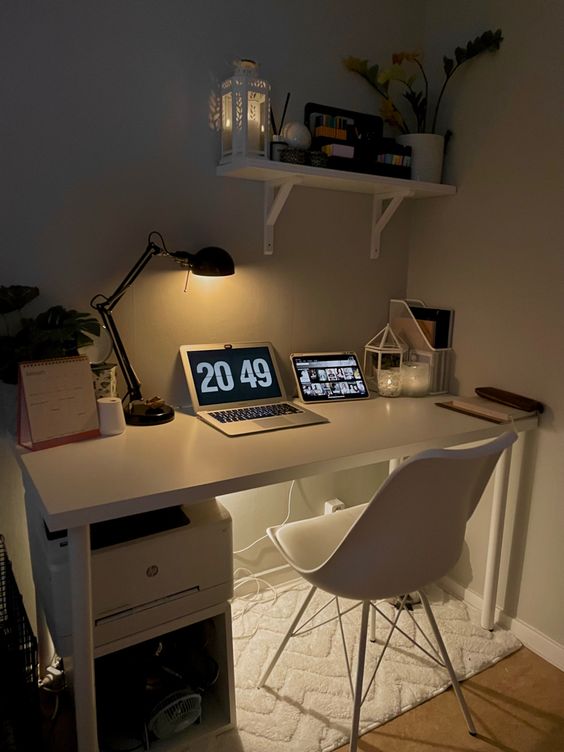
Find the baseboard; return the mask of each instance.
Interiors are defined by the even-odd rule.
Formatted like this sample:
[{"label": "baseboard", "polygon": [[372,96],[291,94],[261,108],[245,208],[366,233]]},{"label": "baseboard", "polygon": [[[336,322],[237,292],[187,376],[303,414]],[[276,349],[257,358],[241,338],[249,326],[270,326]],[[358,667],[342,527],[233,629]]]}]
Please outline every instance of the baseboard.
[{"label": "baseboard", "polygon": [[263,590],[270,586],[275,588],[283,586],[296,579],[296,572],[288,565],[282,565],[280,566],[249,575],[247,579],[242,580],[238,577],[235,581],[235,597],[239,597],[251,594],[256,592],[258,586],[259,590]]},{"label": "baseboard", "polygon": [[[495,614],[495,622],[504,628],[509,630],[530,650],[564,672],[564,646],[558,643],[520,619],[506,615],[501,608],[496,607]],[[448,592],[477,609],[481,611],[483,598],[473,590],[465,588],[451,578],[446,577],[440,581],[440,585]]]}]

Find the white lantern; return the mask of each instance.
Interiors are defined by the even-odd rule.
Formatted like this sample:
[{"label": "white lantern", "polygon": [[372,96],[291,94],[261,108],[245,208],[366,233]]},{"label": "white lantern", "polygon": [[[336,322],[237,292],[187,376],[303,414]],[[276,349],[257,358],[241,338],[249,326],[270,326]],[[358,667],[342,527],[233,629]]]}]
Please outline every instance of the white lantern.
[{"label": "white lantern", "polygon": [[235,71],[233,76],[222,83],[221,88],[221,163],[229,162],[237,158],[268,158],[270,101],[269,103],[270,86],[267,81],[258,77],[258,67],[255,61],[245,59],[235,61]]},{"label": "white lantern", "polygon": [[367,377],[376,382],[377,390],[381,396],[392,397],[399,396],[401,391],[401,368],[403,357],[406,347],[403,343],[394,333],[389,324],[366,344],[364,358],[364,370]]}]

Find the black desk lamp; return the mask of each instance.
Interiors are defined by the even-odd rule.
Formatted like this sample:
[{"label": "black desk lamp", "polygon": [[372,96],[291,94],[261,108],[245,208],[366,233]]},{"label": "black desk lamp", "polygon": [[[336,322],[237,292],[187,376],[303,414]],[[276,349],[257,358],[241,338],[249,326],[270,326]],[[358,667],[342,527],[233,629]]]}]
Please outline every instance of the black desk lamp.
[{"label": "black desk lamp", "polygon": [[[116,356],[127,386],[127,392],[123,399],[128,401],[124,408],[126,423],[137,425],[151,425],[169,422],[174,419],[174,409],[156,397],[150,400],[144,400],[141,391],[141,384],[130,362],[112,315],[113,309],[145,267],[153,256],[166,256],[173,259],[189,272],[202,276],[225,276],[234,274],[234,263],[229,253],[218,247],[205,247],[193,254],[186,252],[169,252],[160,233],[153,231],[148,235],[148,244],[143,254],[116,289],[110,296],[96,295],[91,301],[91,305],[99,314],[111,338]],[[161,241],[162,247],[154,242],[153,237],[157,237]]]}]

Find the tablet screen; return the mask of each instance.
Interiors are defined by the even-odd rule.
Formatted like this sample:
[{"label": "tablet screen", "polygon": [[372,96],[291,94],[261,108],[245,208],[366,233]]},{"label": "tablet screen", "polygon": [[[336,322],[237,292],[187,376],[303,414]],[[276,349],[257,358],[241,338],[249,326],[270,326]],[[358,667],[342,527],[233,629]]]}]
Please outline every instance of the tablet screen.
[{"label": "tablet screen", "polygon": [[369,393],[355,353],[291,354],[291,362],[298,389],[299,397],[305,402],[319,402],[335,400],[346,400],[367,398]]}]

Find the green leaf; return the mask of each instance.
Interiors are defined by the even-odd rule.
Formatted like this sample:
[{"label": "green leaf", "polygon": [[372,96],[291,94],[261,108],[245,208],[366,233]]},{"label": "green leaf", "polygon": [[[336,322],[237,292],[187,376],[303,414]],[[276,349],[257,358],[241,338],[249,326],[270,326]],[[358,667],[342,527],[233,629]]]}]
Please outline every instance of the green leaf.
[{"label": "green leaf", "polygon": [[343,58],[343,63],[347,69],[353,72],[356,72],[362,75],[366,75],[368,67],[368,61],[352,56],[350,56],[344,59]]},{"label": "green leaf", "polygon": [[8,383],[17,383],[17,364],[22,361],[59,357],[77,354],[78,349],[93,344],[91,335],[98,336],[100,332],[100,322],[88,313],[79,312],[73,309],[68,310],[61,306],[54,306],[39,314],[36,318],[22,318],[21,329],[12,337],[4,337],[0,339],[0,379]]},{"label": "green leaf", "polygon": [[379,67],[376,63],[366,70],[365,77],[374,87],[378,86]]},{"label": "green leaf", "polygon": [[443,58],[443,67],[446,77],[448,78],[452,71],[454,66],[454,61],[450,58],[449,58],[445,56]]},{"label": "green leaf", "polygon": [[455,56],[458,64],[461,64],[486,51],[494,51],[498,50],[503,40],[501,28],[495,31],[487,30],[473,40],[468,41],[465,48],[457,47],[455,51]]},{"label": "green leaf", "polygon": [[462,64],[468,57],[472,57],[473,55],[471,51],[471,42],[468,45],[468,55],[466,50],[460,47],[456,47],[454,53],[456,61],[458,65]]},{"label": "green leaf", "polygon": [[24,306],[39,295],[39,289],[35,287],[16,285],[7,286],[0,286],[0,314],[6,314],[17,310],[21,310]]}]

